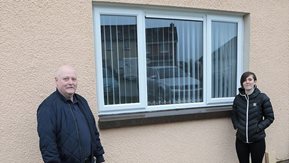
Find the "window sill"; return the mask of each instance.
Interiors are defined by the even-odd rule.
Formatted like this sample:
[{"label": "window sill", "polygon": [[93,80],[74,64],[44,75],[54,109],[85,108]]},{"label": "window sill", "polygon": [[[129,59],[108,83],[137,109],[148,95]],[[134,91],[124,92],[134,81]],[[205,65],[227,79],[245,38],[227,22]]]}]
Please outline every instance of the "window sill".
[{"label": "window sill", "polygon": [[231,106],[218,106],[220,107],[200,108],[196,109],[196,108],[189,109],[175,110],[157,111],[153,112],[131,113],[112,115],[101,115],[100,114],[98,123],[99,129],[107,129],[124,127],[137,126],[156,124],[167,123],[187,121],[195,120],[208,119],[222,118],[230,116],[231,108],[232,110]]}]

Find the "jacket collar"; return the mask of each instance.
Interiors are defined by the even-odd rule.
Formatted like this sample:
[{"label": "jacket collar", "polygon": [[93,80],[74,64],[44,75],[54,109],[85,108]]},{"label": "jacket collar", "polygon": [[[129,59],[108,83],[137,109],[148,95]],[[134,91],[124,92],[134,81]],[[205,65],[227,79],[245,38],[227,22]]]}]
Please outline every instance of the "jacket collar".
[{"label": "jacket collar", "polygon": [[[55,93],[56,91],[56,93],[60,98],[63,102],[67,102],[71,100],[68,100],[61,94],[57,88],[56,89]],[[74,100],[78,101],[77,100],[77,96],[75,93],[73,96]]]},{"label": "jacket collar", "polygon": [[[256,87],[255,88],[252,94],[249,95],[250,98],[254,98],[255,97],[262,92]],[[239,88],[238,91],[239,89],[239,94],[242,96],[247,96],[245,93],[245,92],[244,88]]]}]

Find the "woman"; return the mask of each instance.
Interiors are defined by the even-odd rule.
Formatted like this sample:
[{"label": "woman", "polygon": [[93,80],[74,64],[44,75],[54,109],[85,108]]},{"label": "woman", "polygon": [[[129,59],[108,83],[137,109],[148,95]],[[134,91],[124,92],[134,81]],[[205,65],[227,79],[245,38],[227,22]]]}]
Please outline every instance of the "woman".
[{"label": "woman", "polygon": [[240,163],[249,163],[249,156],[251,156],[251,163],[262,163],[265,151],[265,137],[266,135],[264,130],[274,121],[274,115],[269,97],[265,94],[260,92],[256,85],[257,80],[256,75],[252,72],[246,72],[242,74],[240,81],[241,87],[239,90],[239,94],[235,98],[233,103],[232,120],[234,128],[237,130],[236,137],[236,149],[238,157]]}]

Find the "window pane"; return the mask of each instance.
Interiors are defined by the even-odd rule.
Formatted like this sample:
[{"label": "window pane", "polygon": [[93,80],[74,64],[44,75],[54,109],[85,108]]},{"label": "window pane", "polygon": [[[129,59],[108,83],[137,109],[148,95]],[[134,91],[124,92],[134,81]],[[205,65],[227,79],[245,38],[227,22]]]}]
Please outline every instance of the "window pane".
[{"label": "window pane", "polygon": [[104,100],[105,104],[119,104],[134,103],[139,102],[139,94],[138,90],[139,86],[138,77],[138,67],[137,38],[137,34],[136,17],[132,16],[101,15],[101,34],[102,54],[103,76]]},{"label": "window pane", "polygon": [[200,21],[192,21],[167,19],[146,18],[146,45],[147,57],[147,83],[148,105],[176,104],[200,102],[203,101],[203,74],[202,70],[203,56],[203,23]]},{"label": "window pane", "polygon": [[212,98],[230,97],[234,97],[236,95],[237,71],[237,23],[224,22],[220,22],[214,21],[216,22],[212,22],[212,78]]}]

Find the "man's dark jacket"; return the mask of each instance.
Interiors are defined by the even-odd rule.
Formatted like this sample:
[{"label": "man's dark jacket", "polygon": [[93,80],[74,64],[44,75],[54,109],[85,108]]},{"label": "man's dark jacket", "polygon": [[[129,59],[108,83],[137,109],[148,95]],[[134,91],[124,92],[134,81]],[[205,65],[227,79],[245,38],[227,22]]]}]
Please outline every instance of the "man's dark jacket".
[{"label": "man's dark jacket", "polygon": [[[40,140],[40,148],[43,159],[45,163],[83,163],[85,159],[82,155],[82,150],[80,145],[79,132],[76,121],[75,120],[75,116],[72,110],[72,103],[66,100],[65,97],[60,94],[58,90],[57,90],[44,100],[40,105],[37,111],[37,120],[38,124],[37,129]],[[92,113],[86,100],[81,96],[77,94],[74,95],[78,102],[80,108],[82,112],[88,123],[88,126],[90,130],[92,144],[91,147],[92,151],[91,154],[97,158],[96,162],[100,162],[104,161],[103,157],[104,151],[99,138],[99,133],[96,127],[94,117]]]},{"label": "man's dark jacket", "polygon": [[274,116],[272,106],[269,97],[265,93],[261,93],[259,89],[255,88],[254,92],[248,96],[243,88],[240,88],[239,91],[240,92],[235,98],[233,103],[232,120],[234,128],[237,129],[236,135],[238,139],[246,143],[251,143],[263,139],[266,135],[264,130],[274,121]]}]

